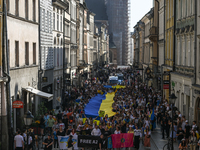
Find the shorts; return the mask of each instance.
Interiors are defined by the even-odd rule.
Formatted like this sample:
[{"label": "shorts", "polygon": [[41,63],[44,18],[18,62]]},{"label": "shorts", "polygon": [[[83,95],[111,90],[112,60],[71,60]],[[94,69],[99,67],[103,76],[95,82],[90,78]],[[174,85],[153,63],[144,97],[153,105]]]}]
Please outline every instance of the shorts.
[{"label": "shorts", "polygon": [[16,147],[16,149],[14,150],[23,150],[23,148],[21,147]]}]

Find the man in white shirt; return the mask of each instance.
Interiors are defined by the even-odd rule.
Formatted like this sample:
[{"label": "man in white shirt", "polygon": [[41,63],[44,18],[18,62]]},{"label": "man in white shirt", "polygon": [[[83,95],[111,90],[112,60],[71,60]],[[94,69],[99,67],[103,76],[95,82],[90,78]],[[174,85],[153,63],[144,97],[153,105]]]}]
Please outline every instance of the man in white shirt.
[{"label": "man in white shirt", "polygon": [[101,131],[98,127],[97,124],[93,130],[92,129],[91,135],[94,136],[100,136],[101,135]]},{"label": "man in white shirt", "polygon": [[24,142],[23,138],[20,134],[20,131],[18,131],[18,133],[14,138],[15,150],[23,150],[24,148]]}]

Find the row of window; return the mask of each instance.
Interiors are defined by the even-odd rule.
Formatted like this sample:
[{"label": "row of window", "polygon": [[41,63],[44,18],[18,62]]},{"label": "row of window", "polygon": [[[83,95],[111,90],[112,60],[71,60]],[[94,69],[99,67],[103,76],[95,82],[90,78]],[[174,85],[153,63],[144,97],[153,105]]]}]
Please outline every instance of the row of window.
[{"label": "row of window", "polygon": [[[24,14],[19,14],[20,8],[24,8],[22,7],[25,6],[25,12],[24,10],[25,14],[25,19],[29,20],[36,21],[36,0],[26,0],[22,1],[18,0],[6,0],[7,11],[9,12],[10,11],[10,7],[11,5],[15,5],[15,15],[18,16],[22,15]],[[32,17],[31,19],[30,16],[29,12],[31,12],[29,9],[32,9]],[[16,4],[11,4],[14,2]],[[24,1],[24,5],[23,3]]]},{"label": "row of window", "polygon": [[71,18],[74,20],[76,20],[76,4],[71,4]]},{"label": "row of window", "polygon": [[59,48],[54,48],[54,67],[62,66],[63,64],[63,60],[62,62],[63,58],[62,59],[63,55],[63,48],[61,48],[57,47]]},{"label": "row of window", "polygon": [[52,27],[51,29],[52,19],[52,13],[48,11],[45,12],[45,9],[41,8],[40,10],[41,12],[41,18],[40,16],[41,21],[40,19],[41,25],[41,31],[48,33],[52,33]]},{"label": "row of window", "polygon": [[186,36],[181,36],[177,38],[177,48],[176,57],[177,55],[176,64],[179,65],[188,66],[192,66],[193,68],[194,64],[194,35],[184,35]]},{"label": "row of window", "polygon": [[[56,30],[62,32],[63,28],[62,30],[63,26],[63,21],[62,10],[57,8],[56,8],[52,9],[54,10],[53,15],[53,30]],[[57,13],[55,10],[57,9]]]},{"label": "row of window", "polygon": [[[15,67],[19,67],[20,64],[19,61],[21,58],[20,54],[19,53],[19,41],[15,41]],[[25,42],[25,65],[30,65],[29,59],[30,61],[30,55],[29,42]],[[32,50],[33,64],[36,64],[36,43],[32,43]],[[8,39],[8,48],[10,51],[10,42]]]},{"label": "row of window", "polygon": [[181,0],[181,1],[179,0],[178,3],[178,9],[177,7],[178,11],[177,18],[178,19],[184,18],[188,16],[194,15],[194,11],[195,11],[194,7],[195,3],[195,0]]}]

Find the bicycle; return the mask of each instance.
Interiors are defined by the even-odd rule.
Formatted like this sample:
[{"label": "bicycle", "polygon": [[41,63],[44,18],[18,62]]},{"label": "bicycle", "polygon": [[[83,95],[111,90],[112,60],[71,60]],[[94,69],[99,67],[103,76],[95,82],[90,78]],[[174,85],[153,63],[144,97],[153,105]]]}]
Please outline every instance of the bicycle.
[{"label": "bicycle", "polygon": [[172,150],[172,140],[174,139],[170,138],[168,139],[168,143],[163,146],[163,150]]}]

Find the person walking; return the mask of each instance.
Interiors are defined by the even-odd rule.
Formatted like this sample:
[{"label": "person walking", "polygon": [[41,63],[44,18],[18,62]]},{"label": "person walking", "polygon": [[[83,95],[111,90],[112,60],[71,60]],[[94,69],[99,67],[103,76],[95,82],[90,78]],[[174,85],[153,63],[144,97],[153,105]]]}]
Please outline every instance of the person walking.
[{"label": "person walking", "polygon": [[94,136],[100,136],[101,134],[101,132],[97,125],[96,125],[94,129],[92,130],[91,135]]},{"label": "person walking", "polygon": [[148,125],[146,128],[146,131],[144,132],[145,136],[144,143],[144,147],[151,147],[150,143],[151,131],[150,132]]},{"label": "person walking", "polygon": [[57,135],[58,129],[57,127],[53,133],[54,139],[54,148],[56,148],[57,147],[58,149],[58,139]]},{"label": "person walking", "polygon": [[15,150],[23,150],[24,148],[24,141],[23,136],[19,135],[22,133],[19,131],[18,130],[16,137],[15,135],[14,140]]},{"label": "person walking", "polygon": [[121,134],[121,131],[120,131],[118,126],[117,126],[115,131],[114,134]]},{"label": "person walking", "polygon": [[136,128],[134,131],[134,144],[136,149],[138,150],[140,146],[140,139],[142,138],[142,134],[140,128],[139,130],[137,125],[135,126]]},{"label": "person walking", "polygon": [[49,131],[47,130],[48,126],[48,122],[47,124],[49,117],[49,116],[47,112],[46,112],[44,116],[44,121],[45,129],[44,133],[48,133],[45,131]]},{"label": "person walking", "polygon": [[165,139],[165,135],[166,125],[167,124],[165,116],[163,116],[161,121],[161,125],[162,135],[162,139]]},{"label": "person walking", "polygon": [[70,135],[68,141],[68,150],[72,150],[73,148],[74,142],[72,141],[72,137],[74,136]]},{"label": "person walking", "polygon": [[48,130],[49,134],[52,134],[52,128],[54,124],[55,120],[51,117],[53,116],[51,114],[47,122],[48,126]]},{"label": "person walking", "polygon": [[197,139],[195,131],[193,131],[192,134],[189,139],[190,146],[190,150],[196,150]]},{"label": "person walking", "polygon": [[[183,140],[182,138],[180,145],[179,146],[179,150],[186,150],[187,149],[187,145],[184,138]],[[181,126],[181,128],[182,128],[182,127]]]},{"label": "person walking", "polygon": [[176,135],[177,137],[178,144],[179,146],[181,142],[184,137],[184,131],[183,131],[181,126],[180,125]]},{"label": "person walking", "polygon": [[44,134],[44,132],[45,124],[44,115],[42,115],[40,119],[40,124],[41,132],[41,136],[45,135]]},{"label": "person walking", "polygon": [[51,138],[51,134],[48,134],[48,138],[46,138],[42,144],[46,146],[45,147],[44,150],[52,150],[53,139]]}]

